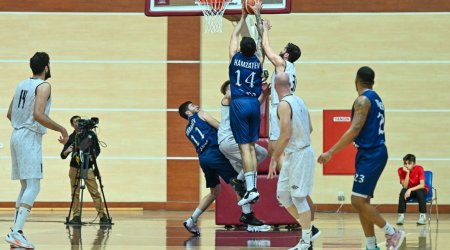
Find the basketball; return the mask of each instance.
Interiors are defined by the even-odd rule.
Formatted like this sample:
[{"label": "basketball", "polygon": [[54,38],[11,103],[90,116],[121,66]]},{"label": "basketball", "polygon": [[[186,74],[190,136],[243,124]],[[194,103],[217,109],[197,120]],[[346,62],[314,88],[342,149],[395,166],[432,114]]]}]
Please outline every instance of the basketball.
[{"label": "basketball", "polygon": [[242,5],[245,12],[249,14],[254,14],[254,12],[252,8],[255,4],[255,0],[242,0]]}]

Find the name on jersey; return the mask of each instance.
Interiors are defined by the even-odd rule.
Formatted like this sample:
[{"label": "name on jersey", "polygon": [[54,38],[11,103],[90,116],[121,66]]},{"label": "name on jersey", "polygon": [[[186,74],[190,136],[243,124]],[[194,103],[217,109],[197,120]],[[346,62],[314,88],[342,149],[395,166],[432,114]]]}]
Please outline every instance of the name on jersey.
[{"label": "name on jersey", "polygon": [[195,119],[191,119],[189,126],[186,128],[186,134],[188,137],[190,133],[194,128],[196,124],[196,120]]},{"label": "name on jersey", "polygon": [[333,117],[333,122],[351,122],[351,117],[346,116],[342,117],[344,116],[340,116],[336,117]]},{"label": "name on jersey", "polygon": [[250,62],[244,61],[237,59],[234,62],[234,66],[243,67],[249,69],[259,69],[260,67],[260,63],[258,62]]},{"label": "name on jersey", "polygon": [[380,100],[376,99],[375,100],[375,101],[377,105],[380,110],[384,110],[384,106],[382,102]]}]

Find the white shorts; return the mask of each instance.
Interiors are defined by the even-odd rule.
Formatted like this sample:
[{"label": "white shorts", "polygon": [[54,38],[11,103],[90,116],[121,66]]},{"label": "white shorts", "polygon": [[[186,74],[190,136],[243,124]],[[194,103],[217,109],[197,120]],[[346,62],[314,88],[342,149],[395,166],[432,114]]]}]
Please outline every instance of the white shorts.
[{"label": "white shorts", "polygon": [[277,110],[278,104],[271,104],[269,108],[269,140],[274,141],[278,140],[280,133],[279,120],[277,114]]},{"label": "white shorts", "polygon": [[11,136],[10,145],[11,150],[12,170],[11,176],[12,180],[37,179],[43,179],[42,162],[42,134],[40,134],[25,128],[17,130],[14,130]]},{"label": "white shorts", "polygon": [[[238,144],[236,142],[233,136],[230,136],[220,142],[219,147],[220,150],[225,157],[229,160],[235,171],[239,173],[243,168],[242,159]],[[266,149],[255,143],[255,148],[258,165],[263,160],[267,155],[268,154]]]},{"label": "white shorts", "polygon": [[277,186],[277,190],[283,192],[290,192],[292,197],[305,197],[311,194],[312,192],[314,178],[314,174],[315,158],[313,148],[310,146],[306,148],[293,153],[286,153],[280,173]]}]

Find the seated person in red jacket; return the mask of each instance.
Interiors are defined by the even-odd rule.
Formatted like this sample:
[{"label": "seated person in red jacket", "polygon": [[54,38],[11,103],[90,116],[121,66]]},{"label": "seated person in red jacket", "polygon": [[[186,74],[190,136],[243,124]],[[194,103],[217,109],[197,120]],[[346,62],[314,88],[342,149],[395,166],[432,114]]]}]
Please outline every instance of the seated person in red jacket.
[{"label": "seated person in red jacket", "polygon": [[398,174],[400,178],[400,184],[402,185],[402,189],[400,193],[398,209],[399,217],[396,225],[403,225],[404,221],[404,214],[406,211],[406,207],[407,201],[411,198],[416,198],[419,204],[419,210],[420,214],[419,218],[417,222],[418,225],[426,225],[426,198],[428,193],[429,187],[425,183],[424,170],[422,166],[416,164],[416,157],[411,154],[407,154],[403,159],[404,165],[398,169]]}]

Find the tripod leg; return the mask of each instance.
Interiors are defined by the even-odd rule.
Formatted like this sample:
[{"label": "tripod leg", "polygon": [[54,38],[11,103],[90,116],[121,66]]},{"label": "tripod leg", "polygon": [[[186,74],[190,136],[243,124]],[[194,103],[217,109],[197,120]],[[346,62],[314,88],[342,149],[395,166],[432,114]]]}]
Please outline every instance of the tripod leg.
[{"label": "tripod leg", "polygon": [[[79,186],[79,182],[80,170],[72,167],[70,167],[69,172],[69,177],[71,181],[72,187],[72,195],[70,207],[68,215],[66,218],[66,224],[69,223],[70,218],[75,201],[76,193]],[[75,169],[76,169],[76,173],[74,174]]]},{"label": "tripod leg", "polygon": [[100,189],[102,196],[105,209],[107,218],[110,225],[111,223],[112,225],[112,218],[110,216],[106,200],[103,188],[102,180],[96,160],[94,160],[94,166],[97,173],[97,178],[99,182]]}]

